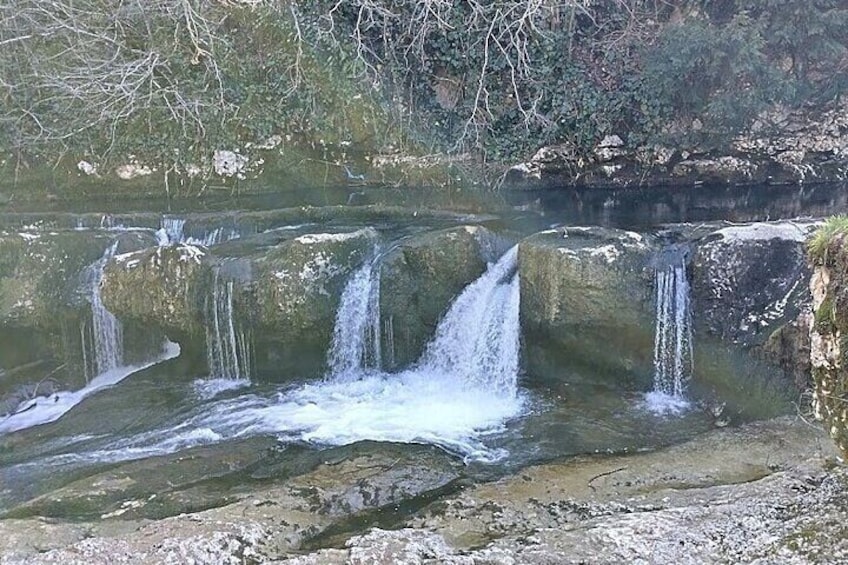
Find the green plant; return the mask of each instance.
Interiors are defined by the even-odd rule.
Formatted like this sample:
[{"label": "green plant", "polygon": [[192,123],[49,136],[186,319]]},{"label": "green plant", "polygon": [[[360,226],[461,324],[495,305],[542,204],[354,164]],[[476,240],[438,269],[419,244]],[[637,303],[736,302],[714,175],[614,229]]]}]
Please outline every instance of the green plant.
[{"label": "green plant", "polygon": [[826,259],[827,250],[831,242],[835,236],[848,233],[848,215],[837,215],[826,219],[823,225],[819,227],[806,243],[808,255],[813,262],[818,263],[823,263]]}]

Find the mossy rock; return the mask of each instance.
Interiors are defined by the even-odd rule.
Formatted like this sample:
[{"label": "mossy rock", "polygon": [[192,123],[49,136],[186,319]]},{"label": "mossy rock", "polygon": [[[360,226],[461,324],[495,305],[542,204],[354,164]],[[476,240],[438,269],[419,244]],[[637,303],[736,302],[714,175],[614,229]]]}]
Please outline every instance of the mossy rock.
[{"label": "mossy rock", "polygon": [[[583,367],[601,368],[613,372],[648,371],[652,361],[653,325],[653,270],[650,265],[654,253],[653,240],[646,236],[626,231],[602,228],[568,228],[538,233],[522,241],[519,247],[519,270],[521,278],[521,323],[525,339],[543,339],[567,350],[570,362]],[[527,359],[528,371],[533,372],[533,359]]]},{"label": "mossy rock", "polygon": [[105,268],[101,288],[103,302],[107,309],[120,318],[130,319],[143,324],[160,328],[172,339],[183,343],[192,339],[202,339],[203,331],[201,307],[210,268],[205,251],[195,246],[180,245],[164,247],[154,247],[128,254],[122,254],[112,259]]},{"label": "mossy rock", "polygon": [[463,226],[430,232],[405,239],[387,251],[381,262],[380,305],[383,332],[384,368],[390,370],[401,368],[417,360],[426,344],[433,335],[439,321],[457,295],[469,284],[479,277],[486,269],[486,249],[493,238],[491,233],[483,227]]}]

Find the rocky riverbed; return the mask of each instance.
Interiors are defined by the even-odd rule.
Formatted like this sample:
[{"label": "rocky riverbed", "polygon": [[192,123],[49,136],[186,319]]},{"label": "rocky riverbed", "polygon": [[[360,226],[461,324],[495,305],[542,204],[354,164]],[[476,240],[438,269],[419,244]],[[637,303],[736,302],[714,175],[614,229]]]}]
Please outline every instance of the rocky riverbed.
[{"label": "rocky riverbed", "polygon": [[576,563],[841,563],[848,557],[845,525],[848,514],[848,472],[840,463],[832,443],[820,429],[797,417],[784,417],[731,429],[718,429],[679,445],[654,452],[588,456],[536,465],[491,482],[469,482],[462,465],[427,448],[360,447],[339,459],[322,461],[309,472],[292,479],[274,477],[265,487],[235,492],[212,508],[161,519],[145,518],[143,508],[156,503],[157,497],[134,492],[132,476],[110,471],[48,495],[31,510],[111,495],[113,510],[91,520],[70,522],[37,514],[0,520],[0,563],[243,563],[278,562],[291,564],[440,563],[463,564]]}]

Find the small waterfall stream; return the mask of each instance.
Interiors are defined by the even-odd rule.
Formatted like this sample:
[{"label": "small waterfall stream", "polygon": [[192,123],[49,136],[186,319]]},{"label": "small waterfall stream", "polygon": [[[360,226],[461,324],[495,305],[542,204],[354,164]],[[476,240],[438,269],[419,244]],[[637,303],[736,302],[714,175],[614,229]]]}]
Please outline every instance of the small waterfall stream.
[{"label": "small waterfall stream", "polygon": [[161,220],[160,227],[156,232],[157,242],[159,246],[163,246],[181,244],[198,245],[207,247],[235,239],[239,239],[240,235],[238,231],[233,229],[228,230],[223,227],[217,227],[210,231],[206,232],[200,237],[193,237],[185,234],[186,219],[177,217],[165,216]]},{"label": "small waterfall stream", "polygon": [[100,288],[105,266],[109,259],[114,256],[119,242],[115,240],[105,251],[100,260],[88,267],[84,273],[85,292],[90,303],[92,315],[90,331],[86,332],[85,326],[82,327],[83,345],[83,361],[85,366],[87,381],[97,375],[116,368],[123,364],[123,329],[120,321],[110,312],[106,309],[102,302]]},{"label": "small waterfall stream", "polygon": [[693,353],[690,287],[686,271],[687,249],[677,246],[671,246],[665,249],[658,261],[655,277],[656,307],[654,351],[654,385],[648,401],[656,412],[678,412],[689,405],[685,396],[687,384],[692,375]]},{"label": "small waterfall stream", "polygon": [[207,358],[211,378],[232,381],[249,381],[251,370],[251,343],[249,332],[239,327],[234,317],[233,296],[234,284],[232,280],[222,280],[220,270],[215,268],[211,293],[206,302],[206,336]]},{"label": "small waterfall stream", "polygon": [[369,370],[380,370],[382,365],[381,337],[380,332],[380,281],[379,254],[375,254],[375,258],[367,261],[350,278],[340,298],[340,304],[336,317],[333,338],[328,357],[330,376],[340,378]]}]

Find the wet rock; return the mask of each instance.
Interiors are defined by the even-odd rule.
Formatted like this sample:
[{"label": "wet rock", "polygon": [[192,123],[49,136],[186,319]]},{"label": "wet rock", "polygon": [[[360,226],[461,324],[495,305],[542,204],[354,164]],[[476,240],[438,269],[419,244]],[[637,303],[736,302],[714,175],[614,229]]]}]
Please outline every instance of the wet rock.
[{"label": "wet rock", "polygon": [[[81,305],[77,299],[81,283],[80,274],[90,265],[100,259],[106,249],[115,238],[114,234],[92,231],[67,231],[47,232],[35,230],[16,233],[0,232],[0,325],[11,327],[25,327],[54,328],[57,323],[57,310]],[[120,250],[136,249],[150,243],[149,233],[124,233],[118,238]]]},{"label": "wet rock", "polygon": [[403,367],[417,360],[428,340],[432,338],[437,324],[456,296],[470,283],[479,277],[486,269],[487,249],[494,236],[484,228],[469,225],[412,236],[387,251],[381,262],[380,306],[383,331],[384,368],[391,370]]},{"label": "wet rock", "polygon": [[204,261],[207,252],[199,247],[186,245],[153,247],[132,253],[117,255],[109,262],[104,270],[101,288],[103,302],[107,309],[119,318],[131,319],[145,325],[160,328],[174,341],[185,342],[202,335],[202,301],[207,290],[208,268]]},{"label": "wet rock", "polygon": [[324,356],[329,347],[340,296],[349,277],[370,255],[376,242],[376,232],[369,228],[350,232],[307,234],[293,238],[251,258],[252,264],[251,298],[255,303],[257,334],[266,345],[262,348],[268,355],[267,363],[281,371],[290,370],[301,376],[317,376],[323,367]]},{"label": "wet rock", "polygon": [[761,344],[778,328],[796,318],[810,299],[805,286],[810,274],[806,260],[804,242],[814,228],[813,224],[798,224],[791,222],[773,222],[724,227],[702,238],[694,244],[694,254],[691,267],[693,302],[696,326],[721,339],[748,347]]},{"label": "wet rock", "polygon": [[[613,371],[630,371],[640,366],[645,372],[652,363],[653,321],[653,270],[651,260],[655,251],[652,238],[632,232],[601,228],[569,228],[538,233],[522,241],[519,248],[519,269],[521,277],[521,320],[523,333],[530,338],[550,340],[569,352],[564,356],[577,364],[593,367],[605,367]],[[528,359],[530,366],[531,371],[533,359]]]}]

